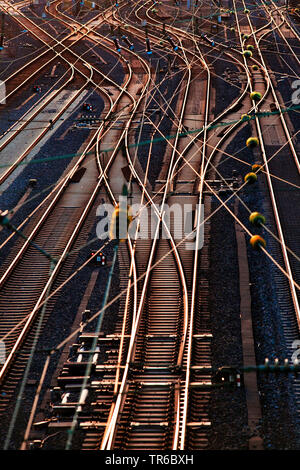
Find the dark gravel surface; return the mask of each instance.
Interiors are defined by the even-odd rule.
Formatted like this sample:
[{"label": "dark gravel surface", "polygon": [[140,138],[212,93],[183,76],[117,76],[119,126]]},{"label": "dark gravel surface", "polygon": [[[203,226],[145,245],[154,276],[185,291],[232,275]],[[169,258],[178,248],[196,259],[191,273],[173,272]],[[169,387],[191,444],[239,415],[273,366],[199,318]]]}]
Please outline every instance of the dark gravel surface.
[{"label": "dark gravel surface", "polygon": [[[257,364],[262,364],[267,356],[272,363],[276,357],[282,362],[287,356],[284,334],[282,327],[280,308],[287,305],[288,295],[286,297],[280,292],[279,287],[285,286],[285,293],[289,292],[288,284],[282,278],[278,279],[278,270],[270,260],[261,253],[254,252],[248,245],[248,255],[250,272],[252,307],[253,324],[256,343]],[[290,379],[284,376],[277,377],[272,374],[268,375],[259,374],[259,385],[261,393],[261,402],[264,415],[263,424],[265,447],[271,449],[293,449],[297,448],[296,438],[297,434],[296,412],[294,398]],[[263,178],[261,176],[257,191],[249,191],[244,200],[252,210],[257,210],[266,214],[269,228],[276,234],[276,229],[271,210],[266,211],[262,201],[266,200],[266,187],[263,183]],[[255,233],[261,233],[266,240],[269,251],[283,265],[277,246],[268,234],[261,229],[257,229]],[[240,207],[240,216],[243,220],[247,220],[247,213]],[[247,223],[249,229],[251,224]]]},{"label": "dark gravel surface", "polygon": [[[284,55],[290,53],[290,52],[286,45],[283,43],[282,38],[278,36],[277,40],[280,45],[279,49],[283,54],[283,59],[289,58],[288,63],[291,67],[291,69],[288,68],[276,51],[274,52],[265,52],[264,57],[266,62],[274,72],[276,79],[276,89],[278,90],[282,97],[285,107],[293,106],[293,94],[296,90],[296,88],[292,88],[292,84],[296,79],[298,65],[292,55]],[[299,111],[290,111],[288,114],[296,133],[300,128]],[[299,133],[295,138],[299,143],[300,141]],[[299,48],[299,45],[295,50],[296,54]],[[288,74],[290,77],[284,77],[284,74]],[[293,70],[295,73],[295,78],[293,78]],[[266,37],[270,40],[271,36]]]}]

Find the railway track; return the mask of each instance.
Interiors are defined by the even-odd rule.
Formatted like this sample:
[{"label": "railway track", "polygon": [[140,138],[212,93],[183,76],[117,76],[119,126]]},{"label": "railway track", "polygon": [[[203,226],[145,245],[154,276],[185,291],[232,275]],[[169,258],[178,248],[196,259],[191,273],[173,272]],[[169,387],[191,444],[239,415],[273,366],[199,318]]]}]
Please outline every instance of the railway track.
[{"label": "railway track", "polygon": [[[119,401],[120,394],[124,394],[124,387],[126,383],[126,377],[124,373],[117,403],[104,435],[101,448],[119,448],[117,447],[133,449],[144,448],[158,449],[162,446],[167,449],[171,444],[176,449],[182,432],[181,423],[184,416],[184,403],[182,385],[175,375],[175,383],[179,381],[178,388],[174,383],[174,371],[172,380],[170,380],[170,372],[166,375],[162,369],[173,369],[182,365],[179,361],[184,360],[182,350],[182,344],[176,339],[178,324],[180,317],[186,318],[186,313],[180,316],[180,297],[171,303],[169,299],[173,298],[174,289],[179,293],[173,278],[176,274],[176,264],[172,269],[172,261],[166,254],[170,248],[166,241],[159,240],[156,252],[163,261],[159,265],[159,269],[154,268],[151,275],[150,284],[151,297],[145,302],[146,308],[142,309],[141,299],[137,316],[141,315],[139,329],[143,335],[140,340],[138,333],[134,342],[135,353],[133,361],[139,364],[143,356],[142,367],[143,373],[134,371],[134,381],[127,391],[124,405]],[[159,351],[164,351],[165,364],[157,370],[157,364],[159,360]],[[174,273],[171,280],[174,288],[170,290],[170,279],[167,278],[167,274],[171,269]],[[173,162],[178,140],[175,140],[171,162]],[[155,412],[150,413],[150,401],[155,404]],[[116,415],[117,406],[123,409],[118,419]],[[180,112],[183,120],[184,106]],[[161,310],[167,314],[161,318]],[[144,283],[142,295],[146,292]],[[172,164],[168,170],[173,172]],[[147,270],[152,269],[150,263]],[[168,175],[165,187],[168,185]],[[186,293],[185,305],[188,297]],[[150,258],[153,252],[152,246]],[[165,340],[169,335],[169,341]],[[186,326],[184,334],[186,337]],[[140,343],[144,348],[139,347]],[[139,247],[137,243],[137,252]]]},{"label": "railway track", "polygon": [[[282,294],[288,292],[286,280],[277,273],[277,281],[280,288],[280,301],[282,316],[282,323],[285,339],[287,356],[290,361],[293,353],[293,342],[299,338],[299,292],[296,292],[293,281],[299,282],[300,277],[299,263],[286,247],[293,251],[292,253],[299,256],[299,227],[297,221],[291,228],[290,219],[299,220],[297,213],[297,205],[292,204],[293,209],[290,208],[291,201],[297,199],[297,190],[293,191],[289,190],[286,184],[281,183],[277,180],[272,180],[270,174],[280,174],[284,180],[295,184],[299,186],[300,181],[299,174],[299,158],[292,135],[288,129],[288,125],[283,114],[280,115],[283,129],[285,133],[286,139],[289,144],[289,149],[285,148],[266,164],[268,185],[271,196],[273,213],[281,246],[282,253],[280,257],[290,275],[289,291],[290,297]],[[284,21],[284,18],[281,13],[280,16],[283,21],[279,24],[274,20],[273,13],[268,7],[266,9],[272,22],[285,42],[287,41],[282,34],[280,29]],[[264,163],[266,163],[274,151],[274,147],[268,143],[263,151]],[[299,379],[293,380],[298,417],[299,420]],[[280,105],[274,87],[271,82],[271,89],[274,100],[279,107]],[[259,48],[259,44],[249,18],[250,27],[256,43]],[[267,68],[261,53],[260,56],[263,66]],[[278,248],[273,245],[273,249],[278,253]],[[272,1],[272,6],[277,10],[276,6]],[[263,135],[261,140],[264,141]]]},{"label": "railway track", "polygon": [[[141,308],[141,304],[142,306],[141,302],[139,308],[140,311],[137,312],[137,319],[140,314]],[[174,322],[175,320],[177,324],[178,322],[178,311],[176,317],[176,320],[174,316]],[[165,250],[167,246],[169,246],[168,242],[166,240],[166,246],[162,248]],[[154,249],[152,246],[152,256],[153,258]],[[167,264],[168,266],[170,262],[169,259]],[[143,186],[142,189],[144,190]],[[146,275],[149,276],[149,274]],[[168,280],[164,281],[167,282],[167,281]],[[146,291],[145,288],[144,291]],[[124,375],[123,378],[124,380]],[[158,249],[159,251],[159,248]],[[177,261],[178,263],[178,260]],[[151,267],[151,264],[150,265]]]},{"label": "railway track", "polygon": [[[268,180],[276,223],[280,239],[287,270],[290,274],[290,280],[294,279],[290,263],[291,258],[287,255],[286,245],[291,246],[286,243],[283,237],[283,231],[280,219],[284,217],[284,210],[279,211],[277,207],[276,198],[278,201],[278,206],[282,204],[281,200],[286,198],[285,194],[280,194],[279,191],[273,190],[273,184],[274,186],[278,183],[272,181],[270,175],[278,170],[278,163],[275,165],[275,159],[268,164],[269,157],[264,146],[264,138],[260,129],[260,124],[258,123],[258,130],[262,144],[262,153],[264,157],[264,161],[267,171]],[[286,153],[291,155],[293,159],[289,159],[290,164],[285,179],[291,182],[291,178],[299,184],[299,161],[293,140],[288,128],[284,115],[281,112],[280,116],[283,129],[286,135],[286,139],[290,148],[290,152],[284,151],[284,157],[286,157]],[[262,65],[266,71],[266,77],[270,84],[270,90],[275,101],[278,107],[280,107],[272,81],[261,53],[259,52],[259,54]],[[291,283],[290,288],[297,320],[299,317],[299,310],[298,297],[293,283]],[[249,20],[250,28],[257,47],[259,51],[259,43],[256,38],[256,34],[253,29],[250,18]],[[284,221],[282,224],[286,232],[288,228],[288,224]],[[298,278],[297,273],[295,273],[295,279],[297,282]],[[269,164],[271,171],[267,168]],[[290,241],[292,243],[291,238]]]}]

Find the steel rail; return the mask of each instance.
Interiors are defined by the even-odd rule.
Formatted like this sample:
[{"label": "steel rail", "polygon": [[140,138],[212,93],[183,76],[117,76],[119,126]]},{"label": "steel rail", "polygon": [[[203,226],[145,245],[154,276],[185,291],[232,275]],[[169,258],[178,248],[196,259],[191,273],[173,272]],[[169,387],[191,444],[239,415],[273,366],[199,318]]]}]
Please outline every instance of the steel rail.
[{"label": "steel rail", "polygon": [[[184,393],[182,417],[180,412],[181,406],[181,396],[180,391],[178,394],[176,431],[173,448],[183,450],[185,446],[186,427],[189,393],[189,389],[190,371],[192,355],[194,313],[197,284],[198,251],[196,248],[193,267],[193,280],[191,301],[189,329],[187,352],[187,358]],[[199,52],[199,54],[206,67],[208,75],[208,80],[206,102],[204,132],[202,151],[201,177],[199,191],[199,208],[202,201],[203,195],[205,173],[214,154],[211,154],[206,164],[205,165],[206,149],[205,145],[206,141],[206,132],[208,121],[210,98],[210,71],[199,48],[194,38],[190,34],[181,32],[181,33],[193,40]],[[198,246],[200,229],[200,215],[199,213],[197,219],[196,242],[196,247]],[[177,32],[177,28],[167,26],[168,30]],[[239,101],[245,96],[248,86],[246,87],[244,93],[238,100]],[[250,82],[250,78],[247,74],[248,82],[249,87]],[[226,109],[222,114],[229,113]]]}]

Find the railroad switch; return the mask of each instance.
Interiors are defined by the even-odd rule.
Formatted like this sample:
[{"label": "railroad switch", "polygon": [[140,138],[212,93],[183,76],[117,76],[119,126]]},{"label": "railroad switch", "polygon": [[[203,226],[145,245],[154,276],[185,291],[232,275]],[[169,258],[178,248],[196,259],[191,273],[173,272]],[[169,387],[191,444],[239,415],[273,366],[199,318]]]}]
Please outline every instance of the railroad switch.
[{"label": "railroad switch", "polygon": [[237,387],[240,387],[244,382],[243,375],[239,369],[231,367],[225,366],[221,366],[217,371],[215,377],[216,377],[216,381],[220,383],[220,384],[229,385]]},{"label": "railroad switch", "polygon": [[234,190],[233,189],[238,187],[239,185],[238,178],[234,175],[233,177],[224,179],[222,180],[207,180],[207,183],[213,188],[214,192],[210,191],[206,191],[205,193],[211,195],[215,193],[224,194],[230,193]]},{"label": "railroad switch", "polygon": [[36,379],[28,379],[26,383],[26,386],[36,386],[38,382]]},{"label": "railroad switch", "polygon": [[53,403],[61,401],[62,395],[62,391],[60,387],[53,387],[50,391],[50,397],[51,403]]},{"label": "railroad switch", "polygon": [[155,423],[151,422],[130,422],[130,427],[138,427],[140,426],[144,427],[148,426],[152,427],[155,426],[164,427],[168,427],[169,425],[169,423],[167,422],[159,422]]},{"label": "railroad switch", "polygon": [[95,115],[80,115],[82,116],[78,119],[78,123],[75,125],[78,126],[89,126],[87,125],[98,123],[103,121]]},{"label": "railroad switch", "polygon": [[52,419],[48,419],[46,420],[45,420],[33,423],[34,428],[46,428],[51,420]]},{"label": "railroad switch", "polygon": [[40,440],[35,440],[29,443],[29,450],[39,449],[41,447],[42,441]]}]

